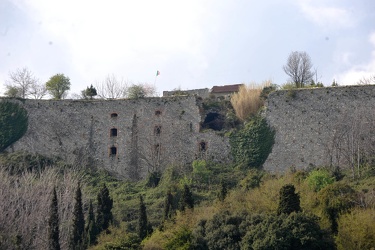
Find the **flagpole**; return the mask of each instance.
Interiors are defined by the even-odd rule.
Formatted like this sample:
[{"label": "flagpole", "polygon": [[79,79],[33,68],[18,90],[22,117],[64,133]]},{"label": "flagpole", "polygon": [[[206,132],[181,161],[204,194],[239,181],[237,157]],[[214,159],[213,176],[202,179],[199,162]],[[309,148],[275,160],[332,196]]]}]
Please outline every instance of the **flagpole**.
[{"label": "flagpole", "polygon": [[160,75],[160,74],[159,70],[157,70],[154,82],[154,88],[156,88],[156,83],[158,75]]}]

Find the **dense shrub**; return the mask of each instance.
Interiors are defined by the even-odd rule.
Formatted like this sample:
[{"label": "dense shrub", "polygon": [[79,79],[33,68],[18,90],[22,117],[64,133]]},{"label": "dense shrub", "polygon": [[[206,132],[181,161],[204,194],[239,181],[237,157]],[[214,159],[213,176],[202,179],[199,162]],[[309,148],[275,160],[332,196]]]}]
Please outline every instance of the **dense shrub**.
[{"label": "dense shrub", "polygon": [[333,183],[335,181],[335,177],[332,177],[328,171],[323,169],[318,169],[310,172],[307,178],[308,185],[316,192],[320,191],[322,189],[328,185]]},{"label": "dense shrub", "polygon": [[244,128],[236,132],[233,132],[230,136],[231,152],[236,163],[242,164],[246,166],[255,167],[261,167],[266,160],[268,156],[272,149],[274,142],[274,137],[275,133],[268,125],[265,119],[260,116],[255,116],[246,124]]},{"label": "dense shrub", "polygon": [[0,102],[0,152],[1,152],[13,143],[20,139],[24,135],[27,130],[28,124],[28,120],[27,111],[19,105],[20,104],[4,101]]},{"label": "dense shrub", "polygon": [[356,193],[349,185],[338,182],[333,184],[326,187],[319,192],[319,200],[324,214],[330,223],[330,227],[333,234],[337,233],[338,227],[338,223],[337,221],[340,215],[346,212],[355,205],[356,197]]},{"label": "dense shrub", "polygon": [[335,249],[332,239],[328,237],[325,231],[321,230],[317,221],[317,217],[301,213],[291,213],[290,215],[284,214],[279,216],[273,215],[262,215],[260,220],[259,216],[250,220],[249,226],[248,230],[241,243],[241,249],[262,250],[270,249],[291,250],[306,250],[323,249],[327,250],[331,249]]},{"label": "dense shrub", "polygon": [[350,214],[346,214],[341,217],[338,222],[338,233],[336,239],[337,246],[339,250],[354,249],[372,249],[375,245],[375,209],[369,209],[365,210],[361,209],[362,210],[353,210]]}]

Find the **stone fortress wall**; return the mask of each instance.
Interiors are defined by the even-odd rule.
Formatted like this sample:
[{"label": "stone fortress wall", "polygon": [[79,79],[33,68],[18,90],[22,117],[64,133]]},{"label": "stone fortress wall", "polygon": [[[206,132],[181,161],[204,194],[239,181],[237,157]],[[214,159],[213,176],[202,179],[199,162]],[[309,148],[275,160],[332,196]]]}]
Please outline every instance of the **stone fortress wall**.
[{"label": "stone fortress wall", "polygon": [[26,134],[18,141],[8,148],[8,151],[17,151],[22,150],[43,155],[60,157],[68,163],[84,166],[92,165],[104,168],[119,177],[135,180],[144,179],[149,172],[159,171],[163,172],[165,167],[171,164],[188,164],[195,159],[202,158],[222,162],[230,160],[228,138],[218,135],[213,131],[200,132],[201,115],[200,109],[195,96],[182,96],[180,97],[148,98],[133,100],[30,100],[16,101],[28,111],[29,125]]},{"label": "stone fortress wall", "polygon": [[[201,158],[221,162],[230,162],[230,148],[228,138],[208,129],[201,131],[201,126],[205,116],[199,103],[200,97],[190,95],[183,96],[129,100],[15,100],[28,111],[29,119],[28,131],[21,139],[8,148],[8,151],[22,150],[52,156],[59,156],[68,163],[86,166],[94,165],[106,169],[119,177],[136,180],[145,178],[149,172],[159,171],[163,172],[165,167],[171,164],[189,164],[195,159]],[[271,93],[268,99],[267,107],[264,114],[270,126],[276,131],[275,142],[272,151],[264,165],[264,169],[274,172],[285,172],[291,167],[301,169],[313,166],[340,166],[353,164],[353,153],[375,155],[375,87],[367,85],[278,91]]]},{"label": "stone fortress wall", "polygon": [[375,86],[366,85],[362,86],[350,86],[306,89],[277,91],[270,94],[265,115],[270,126],[274,128],[276,132],[274,145],[271,153],[264,164],[264,169],[275,172],[284,172],[293,167],[297,169],[303,169],[316,166],[328,166],[353,167],[358,164],[358,160],[366,157],[375,155]]}]

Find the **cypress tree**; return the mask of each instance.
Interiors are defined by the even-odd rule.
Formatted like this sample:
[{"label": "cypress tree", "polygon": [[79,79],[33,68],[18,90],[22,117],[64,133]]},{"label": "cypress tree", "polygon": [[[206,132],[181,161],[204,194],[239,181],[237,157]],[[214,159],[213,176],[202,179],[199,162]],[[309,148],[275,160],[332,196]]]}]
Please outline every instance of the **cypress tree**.
[{"label": "cypress tree", "polygon": [[75,202],[73,214],[73,226],[72,233],[71,235],[69,245],[70,243],[70,249],[82,249],[85,247],[83,246],[84,240],[84,230],[85,224],[83,211],[82,204],[82,194],[80,186],[80,184],[78,184],[78,185],[75,196]]},{"label": "cypress tree", "polygon": [[94,212],[92,202],[91,200],[89,204],[88,214],[87,223],[85,231],[86,239],[86,246],[90,246],[94,244],[95,244],[96,240],[97,232],[97,227],[96,225]]},{"label": "cypress tree", "polygon": [[173,206],[173,194],[172,196],[171,191],[168,191],[164,204],[164,219],[167,219],[171,218],[172,214]]},{"label": "cypress tree", "polygon": [[52,199],[51,201],[49,218],[48,223],[48,249],[51,250],[60,250],[59,237],[59,225],[58,204],[56,191],[56,188],[54,187],[52,195]]},{"label": "cypress tree", "polygon": [[138,234],[140,239],[143,240],[148,234],[148,227],[149,227],[147,218],[146,207],[144,203],[142,195],[140,195],[139,213],[138,228]]},{"label": "cypress tree", "polygon": [[97,210],[97,219],[96,224],[98,229],[98,233],[108,228],[110,223],[113,219],[113,216],[111,211],[113,206],[113,201],[109,195],[109,191],[105,184],[103,184],[103,185],[97,196],[98,205]]},{"label": "cypress tree", "polygon": [[189,186],[185,184],[184,186],[184,190],[182,196],[181,205],[180,207],[181,211],[184,211],[186,207],[190,208],[191,210],[194,206],[194,200],[191,192]]},{"label": "cypress tree", "polygon": [[283,213],[288,214],[288,215],[293,212],[297,212],[301,211],[299,194],[295,193],[295,189],[294,185],[290,184],[288,184],[283,186],[280,190],[279,195],[280,193],[279,201],[279,205],[277,210],[277,214],[280,215]]},{"label": "cypress tree", "polygon": [[227,185],[225,181],[223,180],[221,180],[220,187],[220,191],[218,197],[220,201],[224,201],[227,195],[228,191]]}]

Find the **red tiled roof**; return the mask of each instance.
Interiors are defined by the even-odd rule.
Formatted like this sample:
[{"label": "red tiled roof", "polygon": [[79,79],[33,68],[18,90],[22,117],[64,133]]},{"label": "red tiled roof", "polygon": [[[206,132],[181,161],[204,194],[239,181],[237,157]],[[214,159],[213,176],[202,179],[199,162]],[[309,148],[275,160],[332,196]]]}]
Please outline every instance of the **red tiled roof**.
[{"label": "red tiled roof", "polygon": [[232,92],[238,92],[240,87],[241,86],[244,84],[236,84],[232,85],[216,86],[212,86],[211,93],[215,93]]}]

